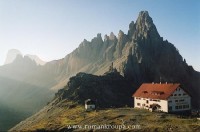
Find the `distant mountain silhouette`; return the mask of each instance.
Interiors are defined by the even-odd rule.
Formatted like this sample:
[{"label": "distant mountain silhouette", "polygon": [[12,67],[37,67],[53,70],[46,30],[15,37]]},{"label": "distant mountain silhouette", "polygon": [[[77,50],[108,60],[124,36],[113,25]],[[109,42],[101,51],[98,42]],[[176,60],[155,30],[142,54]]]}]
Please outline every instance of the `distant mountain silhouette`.
[{"label": "distant mountain silhouette", "polygon": [[[19,50],[15,49],[12,49],[8,51],[6,59],[4,64],[9,64],[13,62],[16,58],[18,55],[24,56],[23,55]],[[28,54],[29,55],[24,55],[35,61],[37,65],[44,65],[46,62],[42,60],[37,56],[36,55],[32,55]]]},{"label": "distant mountain silhouette", "polygon": [[8,64],[11,63],[16,59],[17,55],[22,55],[20,51],[16,49],[13,49],[9,50],[6,57],[5,62],[4,64]]},{"label": "distant mountain silhouette", "polygon": [[30,54],[26,55],[24,55],[35,61],[37,65],[42,65],[46,64],[46,62],[40,59],[38,56],[34,55],[28,55]]}]

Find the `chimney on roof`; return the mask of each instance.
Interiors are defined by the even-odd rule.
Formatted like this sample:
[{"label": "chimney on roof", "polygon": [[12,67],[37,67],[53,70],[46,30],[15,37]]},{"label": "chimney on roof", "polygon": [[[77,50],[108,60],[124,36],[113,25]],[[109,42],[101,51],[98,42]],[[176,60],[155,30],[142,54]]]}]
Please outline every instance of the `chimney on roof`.
[{"label": "chimney on roof", "polygon": [[167,81],[166,84],[168,84]]},{"label": "chimney on roof", "polygon": [[154,84],[154,82],[151,83]]},{"label": "chimney on roof", "polygon": [[161,82],[160,83],[161,85]]},{"label": "chimney on roof", "polygon": [[162,81],[161,82],[162,79],[160,75],[160,85]]}]

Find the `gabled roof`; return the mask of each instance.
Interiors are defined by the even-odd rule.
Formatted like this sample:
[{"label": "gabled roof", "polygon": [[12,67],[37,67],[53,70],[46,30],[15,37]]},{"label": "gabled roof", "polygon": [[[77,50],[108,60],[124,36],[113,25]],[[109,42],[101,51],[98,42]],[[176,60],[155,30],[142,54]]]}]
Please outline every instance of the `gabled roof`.
[{"label": "gabled roof", "polygon": [[141,85],[138,90],[134,93],[132,97],[140,97],[144,98],[159,99],[165,100],[169,98],[174,91],[181,85],[178,83],[172,84],[174,83],[164,84],[159,84],[149,83],[145,83]]}]

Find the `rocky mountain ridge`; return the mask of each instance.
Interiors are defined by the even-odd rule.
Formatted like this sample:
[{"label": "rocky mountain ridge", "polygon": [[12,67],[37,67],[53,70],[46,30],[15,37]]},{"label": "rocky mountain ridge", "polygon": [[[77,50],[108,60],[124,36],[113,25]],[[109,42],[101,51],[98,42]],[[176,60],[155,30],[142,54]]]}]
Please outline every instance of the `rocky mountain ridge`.
[{"label": "rocky mountain ridge", "polygon": [[[63,88],[68,82],[70,77],[75,75],[80,72],[90,73],[96,75],[103,75],[109,68],[112,62],[114,68],[116,68],[118,72],[135,86],[138,87],[145,82],[166,82],[175,83],[177,82],[183,84],[193,97],[192,101],[193,107],[200,107],[200,102],[199,98],[200,92],[199,88],[200,84],[200,74],[187,64],[178,51],[175,46],[160,36],[152,19],[147,11],[141,11],[136,21],[130,23],[127,34],[120,30],[117,37],[111,32],[109,36],[105,35],[103,39],[100,33],[90,41],[85,40],[71,53],[59,60],[56,60],[49,62],[42,66],[36,65],[25,57],[16,59],[13,63],[6,65],[0,67],[0,83],[4,84],[3,88],[0,92],[4,95],[4,93],[9,93],[9,96],[3,96],[1,100],[6,100],[11,97],[15,100],[15,105],[18,101],[24,106],[29,106],[36,108],[31,101],[37,103],[41,100],[46,102],[53,97],[53,93],[59,89]],[[18,91],[22,91],[18,97],[15,91],[13,92],[9,90],[14,87]],[[41,94],[38,96],[31,93],[39,93]],[[44,104],[38,107],[38,109],[45,105],[45,102]],[[24,90],[20,90],[20,88],[24,88]]]},{"label": "rocky mountain ridge", "polygon": [[69,81],[65,87],[57,92],[55,96],[55,99],[64,100],[68,100],[84,105],[85,100],[90,98],[91,99],[96,101],[97,106],[101,108],[118,107],[132,106],[133,104],[132,98],[132,94],[136,89],[131,84],[131,83],[122,76],[116,71],[112,71],[114,72],[108,72],[102,76],[98,76],[90,74],[82,73],[78,73],[77,75],[70,78]]},{"label": "rocky mountain ridge", "polygon": [[65,72],[71,76],[78,72],[85,72],[100,75],[106,72],[112,61],[114,66],[120,73],[122,75],[130,80],[138,86],[144,82],[169,82],[174,83],[178,82],[185,85],[186,89],[191,92],[192,95],[194,95],[194,105],[199,106],[198,96],[200,91],[198,87],[200,81],[199,73],[195,71],[192,67],[188,65],[174,45],[169,42],[161,37],[160,36],[154,24],[152,19],[147,11],[141,11],[135,23],[132,21],[129,26],[128,34],[126,34],[120,30],[117,37],[111,32],[110,36],[105,35],[104,40],[102,39],[101,34],[97,34],[97,37],[96,37],[90,41],[84,40],[78,48],[64,58],[65,63]]}]

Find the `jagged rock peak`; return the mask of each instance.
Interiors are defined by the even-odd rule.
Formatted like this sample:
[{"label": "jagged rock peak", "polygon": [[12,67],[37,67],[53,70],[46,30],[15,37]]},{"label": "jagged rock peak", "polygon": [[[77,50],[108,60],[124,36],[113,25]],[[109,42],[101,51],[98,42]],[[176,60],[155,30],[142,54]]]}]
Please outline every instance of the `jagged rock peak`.
[{"label": "jagged rock peak", "polygon": [[111,40],[115,40],[116,38],[116,37],[113,32],[111,32],[109,38]]},{"label": "jagged rock peak", "polygon": [[98,33],[97,36],[97,38],[101,38],[101,33]]},{"label": "jagged rock peak", "polygon": [[139,16],[146,16],[150,17],[148,11],[140,11],[139,14]]},{"label": "jagged rock peak", "polygon": [[152,19],[151,18],[149,15],[148,11],[142,11],[140,12],[139,13],[138,19],[139,18],[145,18],[150,19],[148,18]]},{"label": "jagged rock peak", "polygon": [[129,23],[129,30],[131,30],[134,26],[134,21],[131,21],[130,25]]},{"label": "jagged rock peak", "polygon": [[134,21],[130,21],[132,22],[129,24],[128,37],[131,39],[135,31],[135,26]]},{"label": "jagged rock peak", "polygon": [[152,18],[150,17],[148,11],[141,11],[139,14],[138,18],[137,19],[136,24],[139,26],[144,26],[142,27],[146,26],[148,28],[153,25],[154,25],[153,22]]},{"label": "jagged rock peak", "polygon": [[82,43],[87,43],[88,42],[85,38]]},{"label": "jagged rock peak", "polygon": [[102,44],[103,42],[101,35],[101,33],[98,33],[96,37],[94,37],[91,41],[91,43],[95,45]]},{"label": "jagged rock peak", "polygon": [[129,23],[129,30],[131,30],[134,26],[134,21],[131,21],[130,25]]},{"label": "jagged rock peak", "polygon": [[98,42],[103,41],[101,35],[101,33],[98,33],[96,37],[94,37],[91,41],[91,43],[95,43]]},{"label": "jagged rock peak", "polygon": [[119,29],[118,38],[124,35],[124,33],[121,29],[120,31]]},{"label": "jagged rock peak", "polygon": [[104,36],[104,41],[106,41],[110,38],[109,37],[106,33]]},{"label": "jagged rock peak", "polygon": [[79,47],[83,47],[84,46],[88,43],[90,42],[85,39],[80,43]]},{"label": "jagged rock peak", "polygon": [[148,35],[149,37],[154,39],[155,40],[159,40],[160,38],[160,36],[157,30],[155,25],[154,24],[152,19],[149,15],[148,11],[142,11],[140,12],[135,24],[135,29],[132,29],[136,31],[132,34],[134,34],[134,38],[137,39],[139,36],[147,38]]}]

